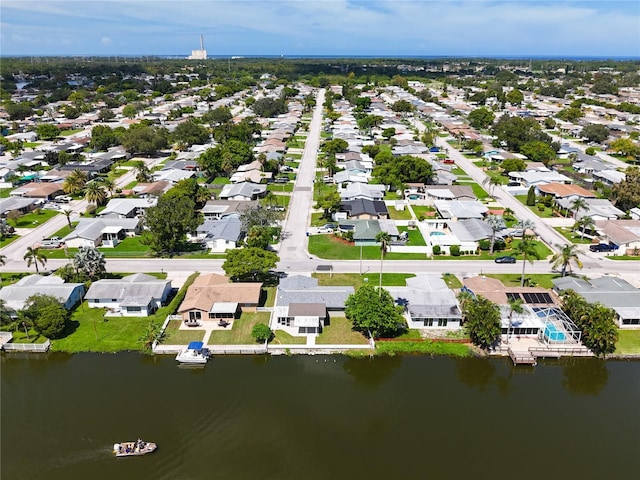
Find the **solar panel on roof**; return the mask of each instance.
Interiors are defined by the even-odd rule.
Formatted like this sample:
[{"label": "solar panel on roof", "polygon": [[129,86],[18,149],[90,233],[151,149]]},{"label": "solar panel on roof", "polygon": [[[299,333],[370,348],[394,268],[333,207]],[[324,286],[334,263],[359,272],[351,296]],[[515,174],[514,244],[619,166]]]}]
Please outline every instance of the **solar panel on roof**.
[{"label": "solar panel on roof", "polygon": [[507,292],[506,295],[508,300],[511,301],[520,300],[521,298],[519,293]]}]

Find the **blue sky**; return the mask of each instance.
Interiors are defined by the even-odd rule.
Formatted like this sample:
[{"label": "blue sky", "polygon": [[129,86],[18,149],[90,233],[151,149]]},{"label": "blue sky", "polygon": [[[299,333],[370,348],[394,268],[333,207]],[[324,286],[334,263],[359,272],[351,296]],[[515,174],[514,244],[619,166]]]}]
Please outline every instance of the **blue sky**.
[{"label": "blue sky", "polygon": [[389,0],[367,1],[329,0],[232,0],[66,0],[3,0],[0,4],[0,54],[5,55],[186,55],[199,46],[199,34],[205,35],[205,47],[211,55],[497,55],[640,56],[640,0],[607,1],[479,0]]}]

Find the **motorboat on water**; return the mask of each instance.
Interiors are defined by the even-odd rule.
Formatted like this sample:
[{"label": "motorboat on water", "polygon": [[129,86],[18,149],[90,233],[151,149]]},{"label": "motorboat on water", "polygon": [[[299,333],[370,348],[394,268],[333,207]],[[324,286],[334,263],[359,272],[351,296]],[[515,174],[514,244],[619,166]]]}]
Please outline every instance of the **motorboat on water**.
[{"label": "motorboat on water", "polygon": [[191,342],[176,355],[176,360],[183,364],[206,364],[210,356],[210,353],[208,349],[204,347],[204,342],[195,341]]},{"label": "motorboat on water", "polygon": [[156,443],[141,441],[143,440],[138,439],[137,441],[115,443],[113,447],[113,452],[116,457],[137,456],[145,455],[154,451],[157,449]]}]

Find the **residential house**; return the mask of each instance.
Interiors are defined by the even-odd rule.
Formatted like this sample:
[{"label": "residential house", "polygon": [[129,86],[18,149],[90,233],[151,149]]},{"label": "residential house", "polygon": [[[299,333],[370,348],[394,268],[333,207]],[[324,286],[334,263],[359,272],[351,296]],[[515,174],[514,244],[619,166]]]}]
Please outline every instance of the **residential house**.
[{"label": "residential house", "polygon": [[85,297],[90,308],[109,308],[107,315],[132,316],[145,317],[152,314],[159,308],[166,303],[172,290],[171,280],[161,279],[142,273],[137,273],[118,279],[101,279],[92,283]]},{"label": "residential house", "polygon": [[208,319],[233,319],[238,317],[241,312],[254,312],[260,303],[262,283],[245,283],[241,282],[231,283],[227,277],[216,274],[200,275],[188,289],[184,299],[177,311],[186,324],[197,325]]},{"label": "residential house", "polygon": [[374,201],[360,198],[348,201],[341,202],[340,206],[340,210],[346,213],[347,218],[363,220],[389,218],[389,212],[385,202],[380,200]]},{"label": "residential house", "polygon": [[262,164],[257,160],[256,160],[248,164],[240,165],[235,173],[230,178],[230,183],[238,183],[245,182],[260,183],[264,180],[269,180],[273,177],[271,172],[264,172],[262,169]]},{"label": "residential house", "polygon": [[128,218],[106,217],[104,218],[81,218],[80,221],[73,231],[68,234],[63,240],[68,248],[78,248],[82,246],[96,247],[100,246],[107,247],[115,247],[125,238],[129,236],[134,236],[140,233],[139,218]]},{"label": "residential house", "polygon": [[354,288],[350,286],[319,286],[317,278],[295,275],[282,279],[277,289],[275,304],[270,324],[271,328],[283,330],[292,335],[296,336],[321,333],[322,329],[329,324],[331,312],[344,312],[346,299],[354,292]]},{"label": "residential house", "polygon": [[153,197],[143,199],[139,198],[116,198],[110,199],[106,206],[98,215],[100,217],[127,218],[132,218],[142,216],[147,208],[154,207],[157,203],[157,198]]},{"label": "residential house", "polygon": [[258,202],[256,201],[221,200],[209,200],[204,206],[201,211],[206,220],[214,220],[223,218],[228,215],[241,214],[247,210],[258,206]]},{"label": "residential house", "polygon": [[560,173],[553,171],[546,172],[536,171],[526,171],[522,172],[509,172],[509,181],[517,183],[527,188],[544,184],[555,183],[570,184],[572,183],[572,179]]},{"label": "residential house", "polygon": [[358,183],[350,183],[344,188],[338,188],[338,192],[340,195],[342,201],[348,201],[358,199],[367,199],[373,201],[378,201],[383,200],[386,189],[385,185]]},{"label": "residential house", "polygon": [[57,298],[64,307],[69,310],[82,301],[84,290],[84,284],[80,283],[65,283],[61,277],[52,275],[48,276],[36,275],[30,275],[21,279],[17,282],[6,286],[0,289],[0,300],[4,301],[5,307],[9,309],[12,316],[19,310],[23,309],[28,298],[36,294],[49,295]]},{"label": "residential house", "polygon": [[456,329],[461,327],[462,314],[455,294],[446,284],[439,274],[426,274],[406,279],[406,287],[386,287],[396,303],[405,309],[405,315],[409,328],[419,329],[428,328],[439,328]]},{"label": "residential house", "polygon": [[585,208],[579,210],[575,212],[573,207],[573,203],[576,197],[559,198],[556,202],[559,207],[565,210],[567,214],[575,215],[575,219],[578,220],[586,216],[591,217],[596,221],[605,220],[614,220],[624,216],[625,212],[615,207],[608,199],[588,198],[585,199]]},{"label": "residential house", "polygon": [[191,241],[198,241],[205,244],[211,253],[222,253],[229,249],[236,249],[244,234],[239,214],[233,214],[217,220],[206,220],[197,228],[195,236],[189,235]]},{"label": "residential house", "polygon": [[47,200],[51,200],[57,196],[63,194],[62,183],[32,182],[15,189],[11,191],[10,196],[19,196],[27,198],[37,198]]},{"label": "residential house", "polygon": [[141,198],[146,198],[161,195],[171,188],[171,183],[164,181],[156,181],[158,182],[144,183],[138,183],[129,191],[123,192],[123,193],[132,195]]},{"label": "residential house", "polygon": [[165,168],[161,170],[153,173],[152,176],[154,181],[162,181],[167,182],[172,185],[174,185],[181,180],[189,178],[196,176],[196,172],[192,170],[187,170],[169,169]]},{"label": "residential house", "polygon": [[20,214],[24,214],[29,212],[36,208],[36,203],[38,200],[34,198],[27,198],[16,196],[11,196],[7,198],[2,198],[0,202],[0,217],[6,217],[9,212],[17,212]]},{"label": "residential house", "polygon": [[600,170],[602,171],[593,172],[592,176],[594,181],[599,181],[608,186],[612,186],[616,184],[620,183],[626,179],[626,174],[612,169]]},{"label": "residential house", "polygon": [[626,254],[634,254],[640,247],[640,220],[602,220],[596,222],[596,228],[602,241],[614,244],[619,247],[615,253]]},{"label": "residential house", "polygon": [[262,197],[266,194],[267,186],[263,184],[258,184],[250,182],[241,182],[243,183],[229,184],[225,185],[218,196],[219,199],[226,200],[251,201]]},{"label": "residential house", "polygon": [[579,197],[584,198],[596,198],[597,194],[578,185],[552,182],[550,183],[537,185],[536,189],[538,194],[542,196],[552,196],[556,199],[571,197],[575,198]]},{"label": "residential house", "polygon": [[488,209],[485,205],[478,201],[472,200],[463,201],[457,200],[435,200],[433,203],[440,216],[443,218],[455,220],[460,220],[473,218],[482,219],[487,214]]},{"label": "residential house", "polygon": [[586,280],[582,278],[568,277],[557,278],[553,280],[554,290],[559,294],[567,290],[572,290],[583,297],[589,303],[599,303],[614,310],[619,328],[631,328],[636,329],[640,328],[640,291],[624,279],[611,276]]}]

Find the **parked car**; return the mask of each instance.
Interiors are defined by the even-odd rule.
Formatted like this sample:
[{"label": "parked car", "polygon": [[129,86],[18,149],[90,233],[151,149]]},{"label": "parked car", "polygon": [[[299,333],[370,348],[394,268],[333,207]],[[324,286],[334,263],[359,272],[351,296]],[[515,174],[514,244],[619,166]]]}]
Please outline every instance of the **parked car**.
[{"label": "parked car", "polygon": [[65,195],[59,195],[54,198],[54,202],[59,203],[68,203],[72,201],[72,197]]},{"label": "parked car", "polygon": [[43,239],[40,243],[40,248],[51,249],[59,248],[60,247],[64,245],[64,242],[62,242],[60,237],[56,236],[55,237],[47,238]]},{"label": "parked car", "polygon": [[317,230],[317,233],[320,234],[328,234],[333,233],[334,230],[330,228],[323,227],[319,227]]},{"label": "parked car", "polygon": [[327,223],[321,227],[333,230],[337,229],[339,227],[335,224],[331,223]]},{"label": "parked car", "polygon": [[444,164],[455,164],[455,160],[450,158],[445,158],[443,161]]},{"label": "parked car", "polygon": [[596,244],[590,245],[590,251],[595,252],[607,252],[616,250],[618,248],[615,244],[611,244],[601,243],[600,244]]},{"label": "parked car", "polygon": [[289,178],[287,177],[276,177],[274,180],[275,183],[281,183],[279,184],[289,183]]},{"label": "parked car", "polygon": [[512,256],[501,256],[494,259],[495,263],[499,263],[512,264],[516,263],[516,258]]}]

